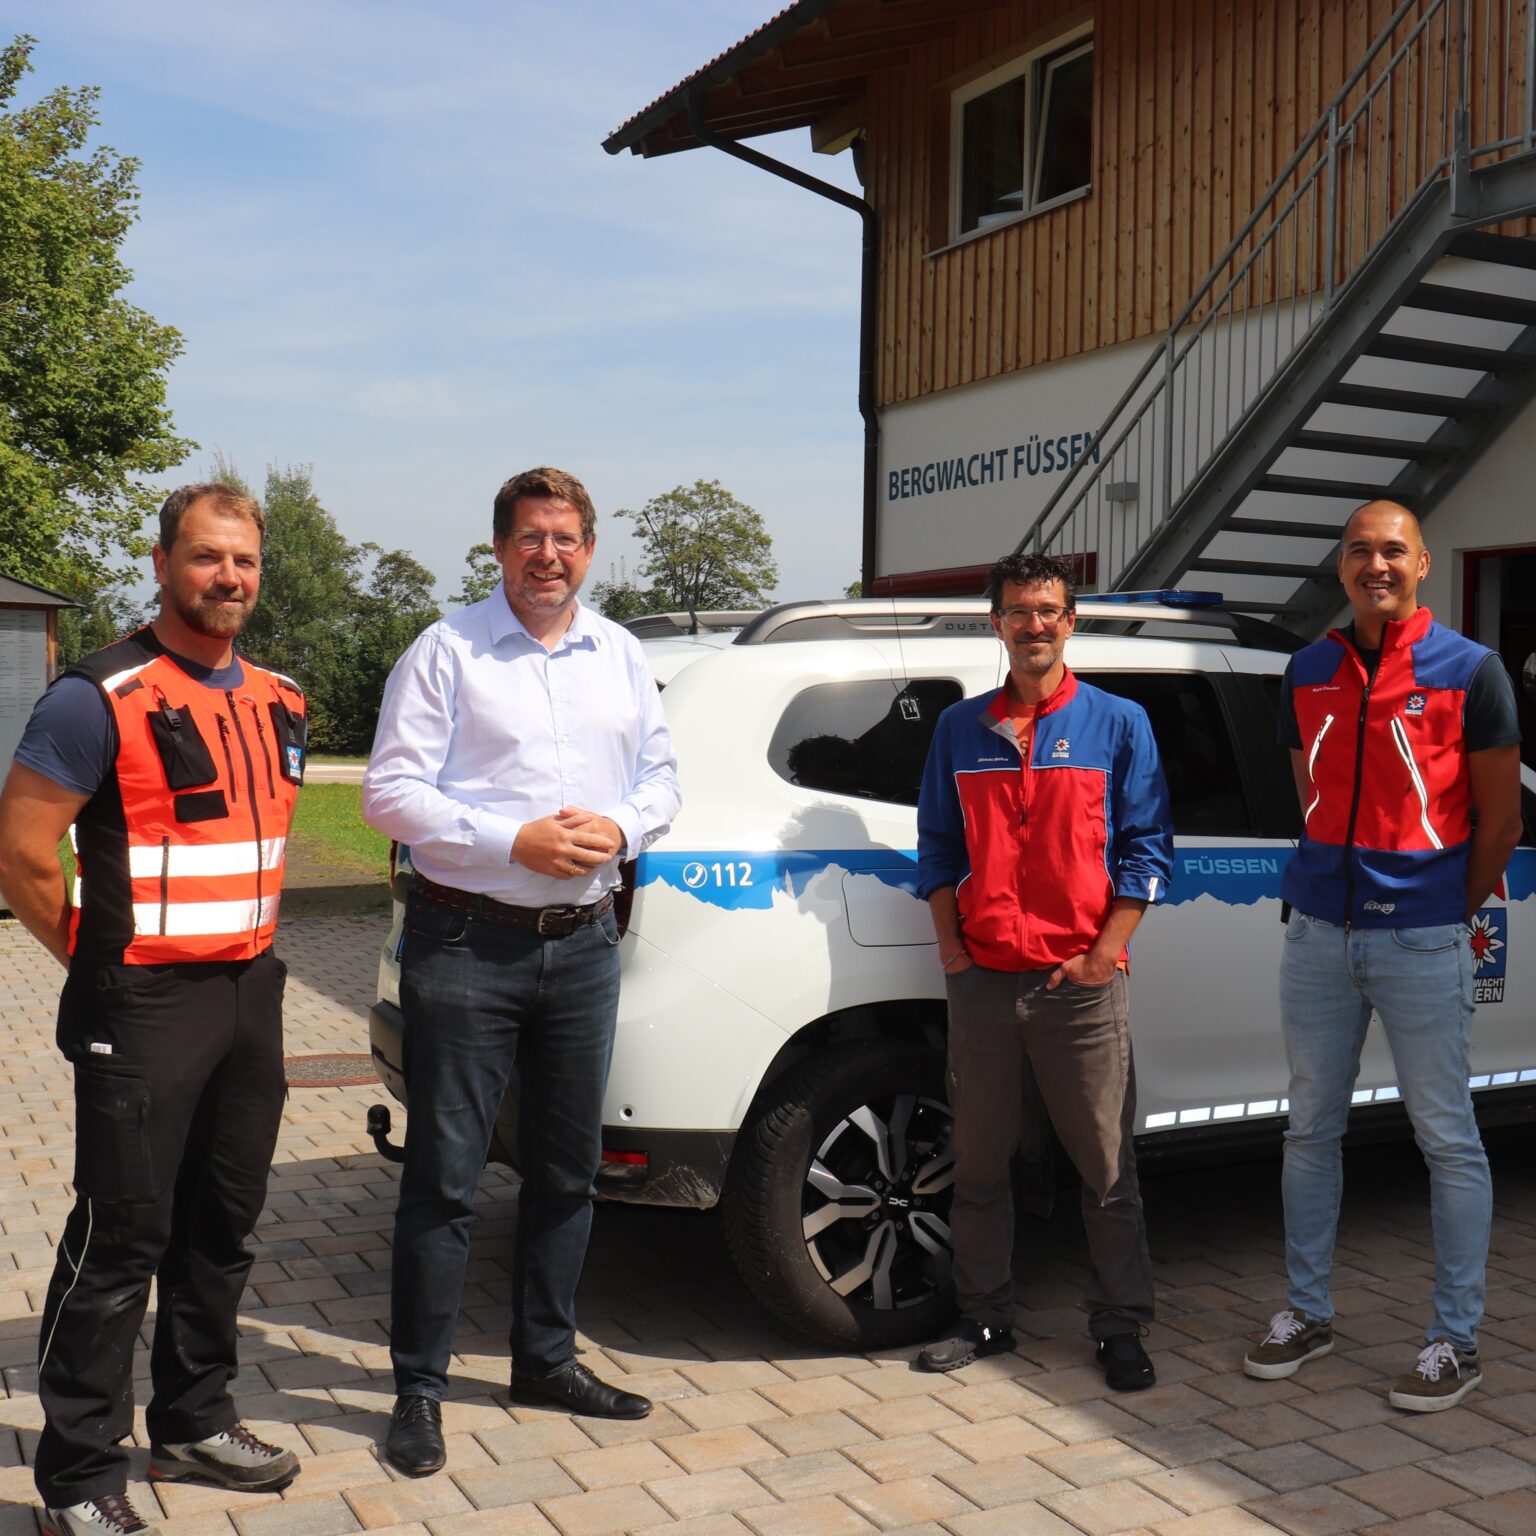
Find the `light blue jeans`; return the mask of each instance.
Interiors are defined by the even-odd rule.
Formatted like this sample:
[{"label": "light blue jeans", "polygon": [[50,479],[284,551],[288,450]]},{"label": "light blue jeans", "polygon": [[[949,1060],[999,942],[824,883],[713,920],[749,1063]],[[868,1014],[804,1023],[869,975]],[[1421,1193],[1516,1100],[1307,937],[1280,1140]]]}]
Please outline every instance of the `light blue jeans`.
[{"label": "light blue jeans", "polygon": [[1491,1220],[1491,1180],[1470,1097],[1468,1055],[1474,1001],[1468,926],[1459,923],[1425,928],[1349,930],[1295,911],[1286,930],[1280,982],[1282,1027],[1291,1076],[1282,1183],[1290,1308],[1322,1322],[1333,1317],[1329,1283],[1342,1190],[1341,1146],[1371,1010],[1379,1014],[1395,1065],[1397,1084],[1429,1171],[1436,1280],[1428,1341],[1447,1340],[1462,1350],[1475,1350],[1485,1297],[1485,1268]]}]

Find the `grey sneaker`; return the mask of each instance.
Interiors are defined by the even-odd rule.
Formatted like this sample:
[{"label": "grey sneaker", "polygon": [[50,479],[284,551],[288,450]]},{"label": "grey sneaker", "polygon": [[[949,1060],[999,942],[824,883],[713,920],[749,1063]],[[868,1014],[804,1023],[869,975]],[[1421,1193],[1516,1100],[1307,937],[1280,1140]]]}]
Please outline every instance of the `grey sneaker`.
[{"label": "grey sneaker", "polygon": [[1265,1340],[1248,1351],[1243,1362],[1245,1374],[1258,1379],[1281,1379],[1294,1375],[1305,1362],[1332,1352],[1331,1324],[1316,1321],[1287,1308],[1273,1315]]},{"label": "grey sneaker", "polygon": [[139,1516],[125,1494],[106,1495],[65,1507],[44,1509],[42,1526],[45,1536],[158,1536],[158,1528],[150,1525]]},{"label": "grey sneaker", "polygon": [[300,1470],[297,1455],[261,1441],[243,1424],[238,1425],[197,1442],[168,1445],[152,1444],[149,1474],[151,1481],[201,1478],[231,1489],[250,1491],[278,1490],[291,1482]]},{"label": "grey sneaker", "polygon": [[970,1319],[961,1319],[949,1335],[925,1347],[918,1356],[919,1367],[929,1371],[946,1372],[960,1368],[979,1358],[1014,1349],[1015,1339],[1010,1330],[980,1324]]},{"label": "grey sneaker", "polygon": [[1482,1377],[1477,1353],[1460,1350],[1448,1341],[1441,1340],[1431,1344],[1420,1353],[1414,1370],[1397,1380],[1389,1394],[1391,1406],[1417,1412],[1437,1412],[1454,1407],[1481,1382]]}]

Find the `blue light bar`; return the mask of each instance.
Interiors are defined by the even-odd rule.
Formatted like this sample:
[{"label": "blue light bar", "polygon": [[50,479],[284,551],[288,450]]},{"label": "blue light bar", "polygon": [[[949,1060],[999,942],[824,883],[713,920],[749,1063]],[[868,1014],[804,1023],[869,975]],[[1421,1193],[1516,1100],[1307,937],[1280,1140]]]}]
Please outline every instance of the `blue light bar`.
[{"label": "blue light bar", "polygon": [[1131,604],[1154,604],[1172,607],[1199,607],[1216,606],[1223,602],[1223,594],[1215,591],[1172,589],[1082,594],[1083,601]]}]

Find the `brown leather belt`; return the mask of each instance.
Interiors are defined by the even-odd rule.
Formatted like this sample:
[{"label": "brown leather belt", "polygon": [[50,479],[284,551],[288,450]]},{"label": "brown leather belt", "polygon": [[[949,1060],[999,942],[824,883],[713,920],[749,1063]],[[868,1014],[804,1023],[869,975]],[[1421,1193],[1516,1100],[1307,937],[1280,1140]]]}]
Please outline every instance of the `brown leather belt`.
[{"label": "brown leather belt", "polygon": [[470,913],[485,920],[506,926],[535,932],[544,937],[565,937],[599,919],[613,907],[613,896],[611,892],[592,904],[525,908],[504,903],[488,896],[437,884],[416,871],[413,875],[413,889],[421,898],[441,907]]}]

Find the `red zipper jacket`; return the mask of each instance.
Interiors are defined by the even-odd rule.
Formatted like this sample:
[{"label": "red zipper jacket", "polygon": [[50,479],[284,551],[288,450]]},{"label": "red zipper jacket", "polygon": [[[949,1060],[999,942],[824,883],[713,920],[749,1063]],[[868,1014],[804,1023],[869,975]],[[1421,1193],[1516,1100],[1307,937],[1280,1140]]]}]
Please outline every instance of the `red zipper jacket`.
[{"label": "red zipper jacket", "polygon": [[1282,896],[1300,911],[1333,923],[1371,928],[1433,926],[1464,921],[1471,824],[1470,784],[1463,719],[1466,692],[1489,649],[1437,624],[1426,607],[1404,620],[1387,623],[1374,680],[1350,639],[1338,630],[1294,655],[1289,670],[1297,721],[1311,782],[1302,838],[1283,878]]},{"label": "red zipper jacket", "polygon": [[1164,897],[1172,869],[1172,818],[1168,793],[1147,716],[1139,705],[1083,683],[1070,671],[1036,713],[1029,760],[1024,760],[1014,732],[1005,690],[956,703],[941,714],[929,752],[918,808],[918,894],[923,897],[949,884],[956,888],[963,937],[973,961],[1004,972],[1051,968],[1090,949],[1103,927],[1116,895],[1155,903]]}]

